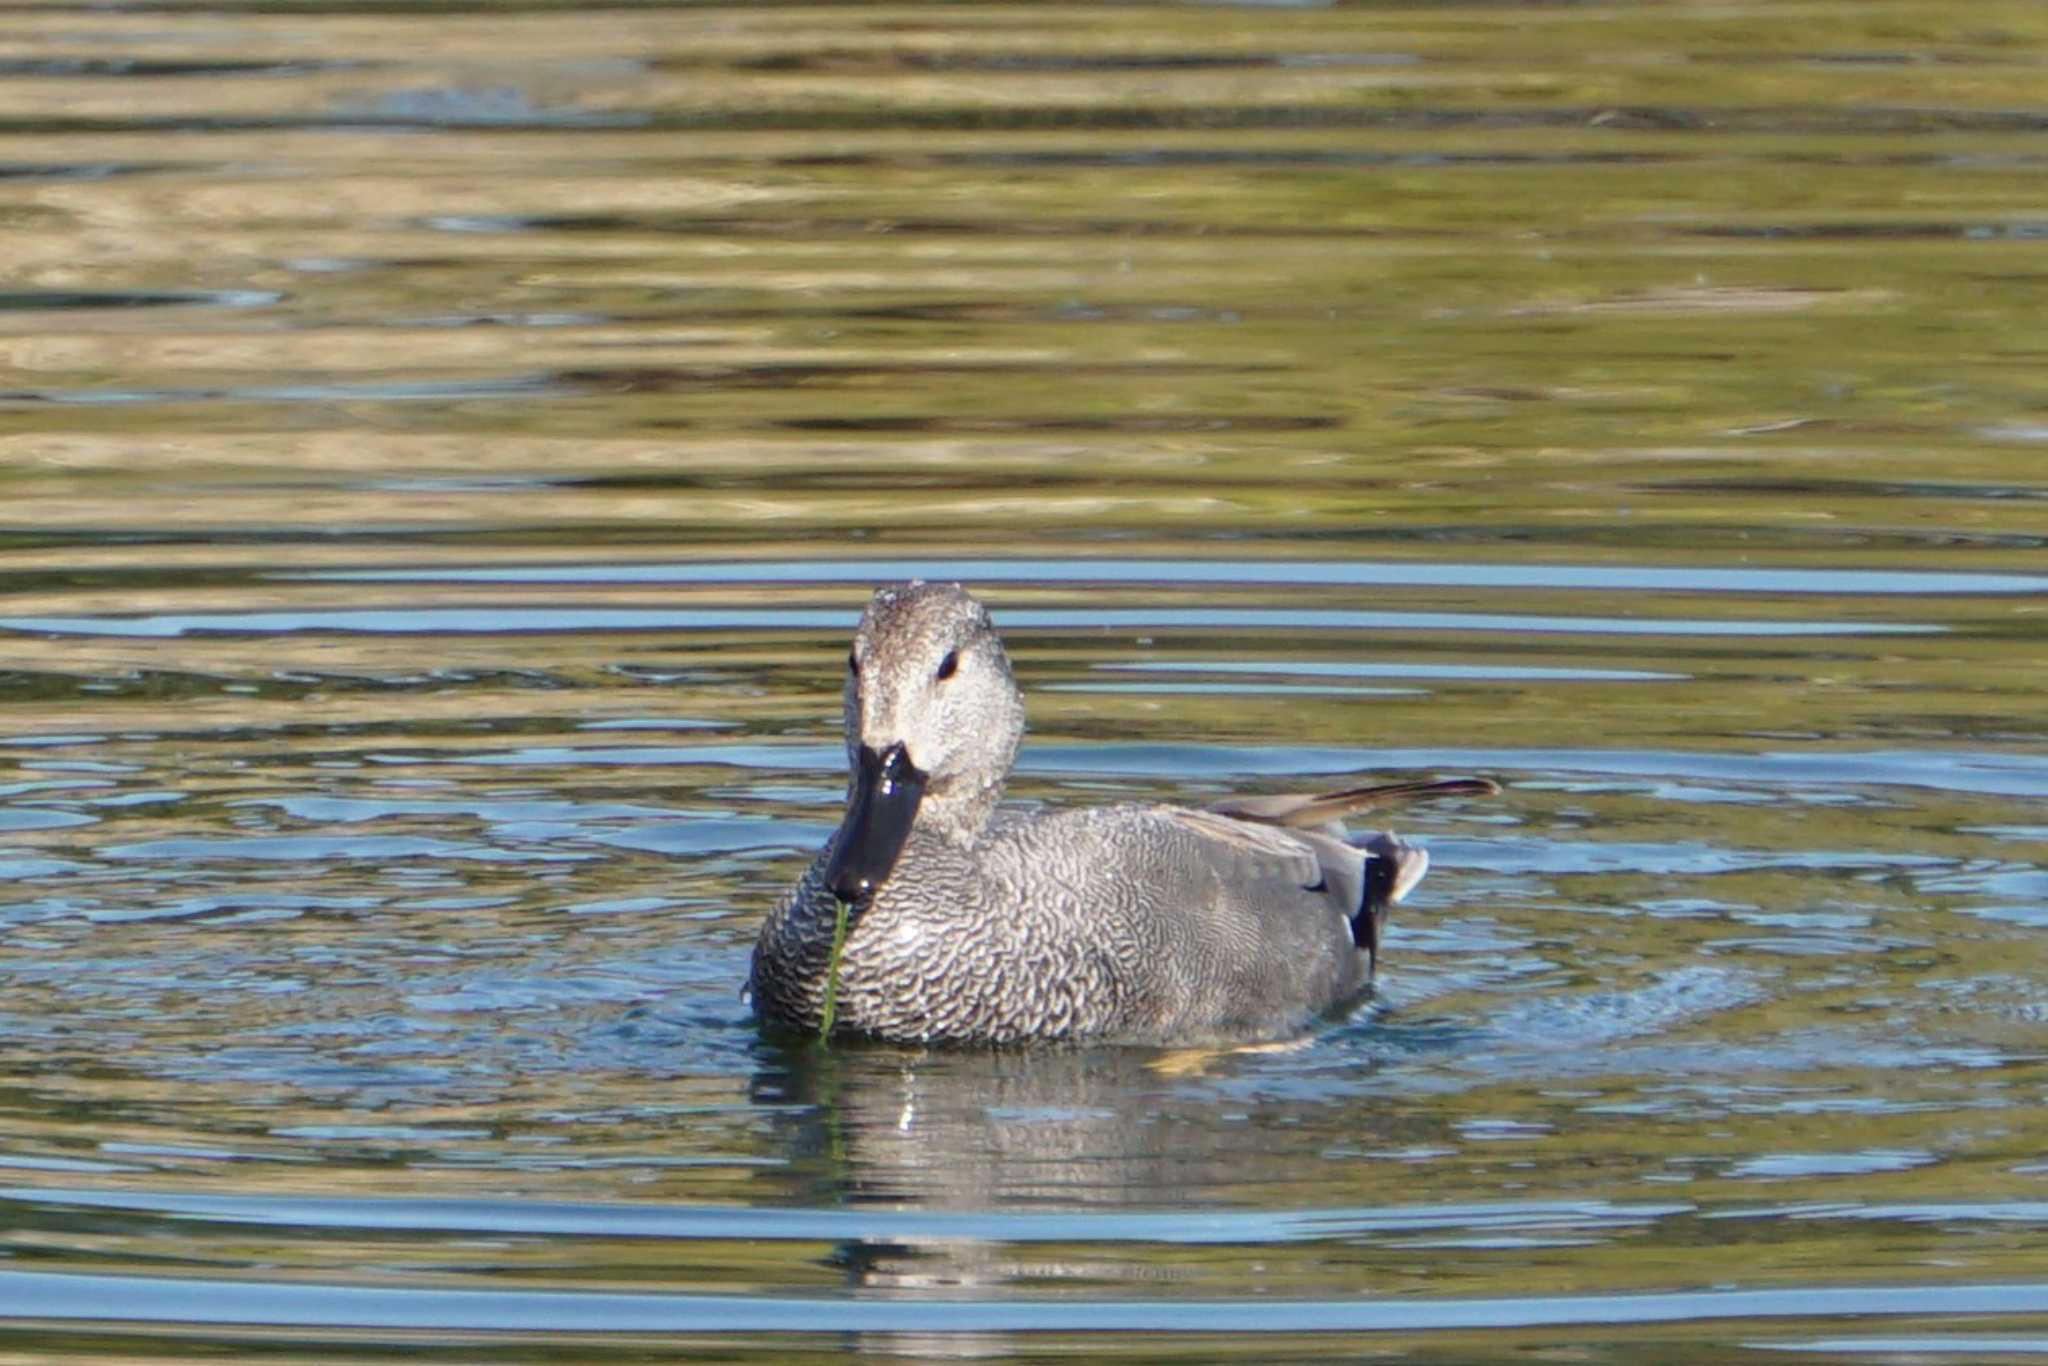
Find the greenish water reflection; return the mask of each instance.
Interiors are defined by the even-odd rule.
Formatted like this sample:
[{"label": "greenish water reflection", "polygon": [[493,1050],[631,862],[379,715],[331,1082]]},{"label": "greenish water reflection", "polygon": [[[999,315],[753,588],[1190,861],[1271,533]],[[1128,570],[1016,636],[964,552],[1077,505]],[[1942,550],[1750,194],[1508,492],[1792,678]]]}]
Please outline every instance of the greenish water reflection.
[{"label": "greenish water reflection", "polygon": [[[64,1358],[727,1354],[1446,1360],[2040,1355],[2047,762],[2038,677],[2048,512],[2038,371],[2048,336],[2038,105],[2048,14],[2035,4],[1821,3],[1796,6],[508,5],[19,10],[0,44],[0,937],[0,1330],[19,1351]],[[869,581],[918,574],[973,580],[1011,639],[1033,712],[1019,799],[1207,798],[1363,771],[1496,773],[1506,799],[1415,814],[1436,870],[1393,929],[1390,976],[1372,1010],[1293,1051],[1257,1055],[812,1053],[763,1043],[736,994],[758,916],[837,817],[837,658]]]}]

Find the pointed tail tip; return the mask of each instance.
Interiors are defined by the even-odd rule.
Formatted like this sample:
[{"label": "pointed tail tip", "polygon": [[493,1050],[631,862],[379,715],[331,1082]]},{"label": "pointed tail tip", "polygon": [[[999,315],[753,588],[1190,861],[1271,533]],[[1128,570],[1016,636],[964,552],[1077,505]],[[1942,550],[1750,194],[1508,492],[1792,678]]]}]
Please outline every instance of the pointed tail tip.
[{"label": "pointed tail tip", "polygon": [[1491,797],[1500,795],[1504,789],[1498,781],[1484,777],[1466,777],[1439,781],[1433,788],[1433,795]]}]

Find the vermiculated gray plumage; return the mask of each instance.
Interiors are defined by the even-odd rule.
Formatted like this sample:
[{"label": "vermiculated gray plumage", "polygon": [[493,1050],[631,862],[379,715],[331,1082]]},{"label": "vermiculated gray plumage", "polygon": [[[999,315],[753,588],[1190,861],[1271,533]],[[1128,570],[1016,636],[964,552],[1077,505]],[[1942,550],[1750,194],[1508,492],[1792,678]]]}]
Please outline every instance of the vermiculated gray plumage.
[{"label": "vermiculated gray plumage", "polygon": [[847,819],[760,931],[748,987],[763,1022],[813,1032],[820,1028],[835,915],[842,896],[851,902],[836,999],[836,1031],[904,1042],[996,1043],[1078,1038],[1163,1043],[1231,1043],[1294,1037],[1323,1015],[1356,1003],[1370,987],[1384,914],[1423,874],[1427,855],[1385,833],[1356,848],[1342,837],[1341,815],[1417,796],[1494,793],[1483,778],[1385,785],[1317,796],[1241,797],[1206,810],[1146,803],[1028,813],[996,807],[1024,730],[1023,708],[1004,650],[982,605],[956,585],[917,583],[878,590],[856,632],[845,695],[850,778]]}]

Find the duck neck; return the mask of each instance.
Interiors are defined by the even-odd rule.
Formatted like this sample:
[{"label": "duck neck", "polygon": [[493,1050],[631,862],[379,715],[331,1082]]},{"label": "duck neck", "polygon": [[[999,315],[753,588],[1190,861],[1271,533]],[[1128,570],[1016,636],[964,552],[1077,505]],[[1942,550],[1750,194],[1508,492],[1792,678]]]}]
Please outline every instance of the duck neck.
[{"label": "duck neck", "polygon": [[918,809],[914,828],[917,833],[934,836],[961,848],[973,847],[986,829],[1004,792],[1001,781],[983,786],[973,786],[963,779],[929,789]]}]

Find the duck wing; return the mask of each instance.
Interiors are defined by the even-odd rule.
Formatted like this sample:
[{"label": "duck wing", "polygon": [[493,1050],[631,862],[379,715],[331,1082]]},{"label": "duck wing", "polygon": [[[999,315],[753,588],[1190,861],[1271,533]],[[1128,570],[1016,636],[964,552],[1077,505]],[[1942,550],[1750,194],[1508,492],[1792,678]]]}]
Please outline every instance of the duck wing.
[{"label": "duck wing", "polygon": [[[1388,907],[1400,901],[1426,873],[1429,861],[1425,850],[1382,832],[1356,846],[1319,828],[1294,828],[1244,819],[1212,809],[1159,808],[1165,816],[1198,841],[1200,863],[1224,875],[1228,883],[1242,890],[1248,915],[1257,907],[1275,904],[1322,905],[1349,924],[1351,942],[1377,959],[1381,926]],[[1259,915],[1266,938],[1278,937],[1275,919]],[[1313,921],[1282,917],[1306,929]],[[1304,943],[1295,952],[1305,955],[1313,950]],[[1279,896],[1282,886],[1295,890]]]},{"label": "duck wing", "polygon": [[1372,914],[1401,901],[1425,875],[1429,865],[1427,851],[1383,830],[1353,845],[1341,818],[1425,798],[1498,795],[1502,787],[1491,779],[1473,777],[1374,784],[1315,794],[1283,794],[1227,798],[1206,809],[1251,828],[1274,827],[1312,844],[1324,880],[1349,896],[1355,892],[1354,932],[1364,946],[1368,923],[1376,949],[1377,925]]},{"label": "duck wing", "polygon": [[1344,817],[1420,799],[1456,796],[1498,796],[1501,785],[1486,778],[1456,778],[1367,785],[1318,794],[1282,794],[1228,798],[1208,805],[1207,811],[1242,821],[1297,830],[1319,830],[1341,836],[1341,830],[1327,829]]}]

